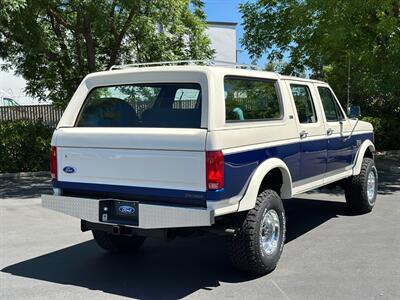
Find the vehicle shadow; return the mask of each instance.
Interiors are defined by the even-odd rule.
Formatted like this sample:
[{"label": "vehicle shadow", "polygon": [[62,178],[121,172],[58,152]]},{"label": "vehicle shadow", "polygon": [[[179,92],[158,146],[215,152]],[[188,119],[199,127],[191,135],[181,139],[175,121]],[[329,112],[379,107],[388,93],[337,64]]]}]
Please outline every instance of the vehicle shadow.
[{"label": "vehicle shadow", "polygon": [[25,199],[30,198],[35,198],[40,197],[41,194],[51,194],[52,192],[51,180],[50,176],[38,176],[34,177],[27,177],[15,179],[11,178],[0,178],[0,199],[11,198]]},{"label": "vehicle shadow", "polygon": [[[157,240],[147,240],[142,248],[136,253],[128,255],[117,256],[111,255],[103,251],[91,240],[8,266],[1,270],[6,273],[61,284],[78,286],[94,290],[101,290],[107,293],[131,298],[150,299],[175,299],[184,297],[200,289],[209,290],[219,286],[221,282],[237,283],[252,280],[257,277],[236,271],[230,264],[226,252],[224,238],[209,235],[198,238],[188,239],[177,239],[171,242],[164,242]],[[348,213],[344,202],[336,202],[295,198],[284,202],[287,212],[287,243],[295,242],[299,237],[329,220]]]},{"label": "vehicle shadow", "polygon": [[400,191],[400,161],[392,159],[381,159],[376,161],[377,166],[379,179],[379,183],[378,194],[382,195],[391,194]]},{"label": "vehicle shadow", "polygon": [[312,230],[331,219],[343,216],[351,216],[355,214],[349,210],[344,200],[343,202],[323,200],[296,198],[283,200],[285,211],[287,226],[286,239],[286,243],[291,242],[300,237],[304,234]]}]

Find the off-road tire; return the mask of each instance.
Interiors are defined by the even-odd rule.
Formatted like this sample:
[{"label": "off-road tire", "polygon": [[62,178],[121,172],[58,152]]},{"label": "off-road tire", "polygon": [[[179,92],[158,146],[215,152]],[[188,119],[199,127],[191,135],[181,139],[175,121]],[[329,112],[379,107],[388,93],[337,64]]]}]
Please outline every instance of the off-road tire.
[{"label": "off-road tire", "polygon": [[[236,224],[237,228],[235,235],[229,238],[229,248],[231,261],[235,267],[243,271],[259,275],[263,275],[268,273],[275,269],[281,255],[284,246],[286,225],[284,208],[281,199],[275,191],[271,190],[265,190],[259,194],[254,208],[250,210],[246,213],[238,216]],[[271,209],[275,210],[278,216],[280,226],[278,244],[273,253],[267,255],[261,245],[261,223],[264,216]]]},{"label": "off-road tire", "polygon": [[[373,209],[377,195],[378,185],[378,176],[376,168],[373,159],[369,158],[363,158],[360,174],[355,176],[350,177],[347,182],[345,189],[345,196],[347,204],[351,211],[357,214],[362,214],[370,212]],[[370,172],[374,172],[375,176],[375,191],[373,199],[368,199],[368,195],[367,191],[368,185],[368,177]]]},{"label": "off-road tire", "polygon": [[121,236],[113,235],[104,231],[92,230],[93,235],[94,239],[101,248],[110,252],[116,253],[133,251],[139,248],[144,242],[147,237],[135,236]]}]

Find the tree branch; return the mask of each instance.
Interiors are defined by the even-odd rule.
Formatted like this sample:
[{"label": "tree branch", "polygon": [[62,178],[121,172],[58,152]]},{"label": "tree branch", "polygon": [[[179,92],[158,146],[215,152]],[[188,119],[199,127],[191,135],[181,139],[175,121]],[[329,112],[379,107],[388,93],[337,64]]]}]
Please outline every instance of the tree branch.
[{"label": "tree branch", "polygon": [[81,20],[80,12],[78,10],[77,12],[76,19],[75,32],[75,36],[74,34],[75,40],[75,51],[77,59],[79,71],[81,73],[83,73],[84,69],[83,64],[84,64],[82,54],[81,45],[80,43],[81,39],[81,35],[82,33],[80,28],[81,28],[80,20]]},{"label": "tree branch", "polygon": [[58,23],[62,25],[68,29],[72,31],[74,31],[74,27],[70,24],[59,14],[54,10],[52,8],[48,8],[47,11],[50,17],[54,18],[57,22]]},{"label": "tree branch", "polygon": [[116,38],[113,49],[112,49],[109,62],[107,66],[107,68],[109,68],[116,63],[116,60],[120,50],[122,41],[133,18],[135,10],[133,7],[130,11],[128,16],[120,32]]},{"label": "tree branch", "polygon": [[115,0],[113,0],[112,3],[111,9],[109,15],[109,19],[111,20],[110,25],[111,23],[111,29],[114,36],[114,37],[116,36],[115,23],[115,12],[116,4]]}]

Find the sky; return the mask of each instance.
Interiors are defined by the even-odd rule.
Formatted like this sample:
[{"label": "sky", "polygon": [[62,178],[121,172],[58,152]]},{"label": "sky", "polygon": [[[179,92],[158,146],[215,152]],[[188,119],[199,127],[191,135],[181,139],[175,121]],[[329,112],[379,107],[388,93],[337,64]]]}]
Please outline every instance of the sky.
[{"label": "sky", "polygon": [[255,2],[255,0],[203,0],[205,4],[205,8],[204,9],[207,16],[207,21],[233,22],[238,23],[237,28],[237,49],[245,51],[239,53],[238,60],[239,63],[249,64],[251,60],[250,59],[248,54],[244,49],[240,43],[240,39],[243,35],[242,18],[241,14],[239,11],[239,4],[243,2]]},{"label": "sky", "polygon": [[[6,72],[0,70],[0,96],[10,97],[9,96],[21,104],[28,104],[37,103],[32,98],[25,95],[24,91],[26,84],[25,80],[22,77],[14,75],[14,72]],[[0,64],[4,63],[0,59]]]}]

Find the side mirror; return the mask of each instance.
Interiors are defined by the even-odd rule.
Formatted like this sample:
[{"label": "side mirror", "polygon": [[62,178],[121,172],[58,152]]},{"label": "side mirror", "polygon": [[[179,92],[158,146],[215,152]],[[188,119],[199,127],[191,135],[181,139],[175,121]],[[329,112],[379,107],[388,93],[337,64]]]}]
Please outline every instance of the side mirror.
[{"label": "side mirror", "polygon": [[357,118],[361,116],[361,111],[360,106],[350,106],[348,109],[348,114],[349,118]]}]

